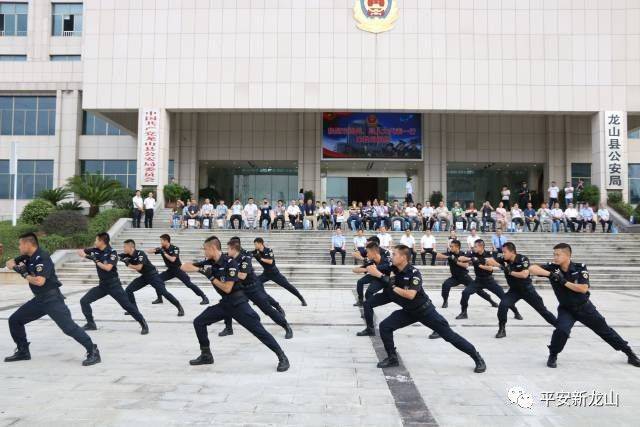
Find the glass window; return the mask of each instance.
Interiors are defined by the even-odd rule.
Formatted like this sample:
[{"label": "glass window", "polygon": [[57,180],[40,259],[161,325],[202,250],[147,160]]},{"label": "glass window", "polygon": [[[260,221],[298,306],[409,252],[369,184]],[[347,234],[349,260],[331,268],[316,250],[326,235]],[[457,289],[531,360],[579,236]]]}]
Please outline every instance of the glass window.
[{"label": "glass window", "polygon": [[172,181],[170,180],[176,177],[174,172],[175,164],[174,160],[169,160],[168,167],[168,182]]},{"label": "glass window", "polygon": [[50,61],[56,62],[57,61],[80,61],[81,59],[81,55],[50,55]]},{"label": "glass window", "polygon": [[128,133],[122,129],[104,120],[90,112],[84,111],[83,114],[83,135],[107,135],[112,136],[127,135]]},{"label": "glass window", "polygon": [[632,204],[640,204],[640,164],[632,164],[628,164],[629,188],[629,202]]},{"label": "glass window", "polygon": [[25,55],[0,55],[0,62],[23,62],[27,60],[27,56]]},{"label": "glass window", "polygon": [[26,3],[0,3],[0,36],[27,36],[27,12],[28,8]]},{"label": "glass window", "polygon": [[326,182],[326,197],[327,201],[333,198],[336,202],[341,199],[344,205],[348,200],[348,177],[327,177]]},{"label": "glass window", "polygon": [[81,170],[81,174],[99,174],[106,178],[117,180],[124,186],[131,189],[136,189],[136,160],[82,160],[80,166]]},{"label": "glass window", "polygon": [[[40,191],[53,188],[53,160],[18,160],[18,177],[17,184],[18,190],[17,194],[19,199],[34,199]],[[9,199],[13,198],[13,183],[9,171],[9,160],[0,160],[0,199]]]},{"label": "glass window", "polygon": [[48,96],[0,96],[0,135],[55,135],[55,120],[56,98]]},{"label": "glass window", "polygon": [[52,34],[55,36],[80,36],[82,33],[82,3],[53,3],[52,30]]},{"label": "glass window", "polygon": [[571,167],[572,185],[576,185],[579,179],[582,179],[587,186],[591,184],[591,163],[572,163]]}]

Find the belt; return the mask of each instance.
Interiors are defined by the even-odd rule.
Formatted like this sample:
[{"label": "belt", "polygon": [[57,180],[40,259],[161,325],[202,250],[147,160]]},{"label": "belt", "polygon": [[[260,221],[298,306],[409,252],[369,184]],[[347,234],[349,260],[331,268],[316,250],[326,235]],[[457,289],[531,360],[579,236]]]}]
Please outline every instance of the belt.
[{"label": "belt", "polygon": [[404,309],[412,315],[419,316],[424,314],[432,308],[434,307],[433,304],[430,299],[427,299],[427,301],[419,306],[414,308],[406,308]]},{"label": "belt", "polygon": [[102,280],[99,281],[99,286],[104,285],[121,284],[119,277],[114,277],[116,278],[113,278]]},{"label": "belt", "polygon": [[37,294],[33,294],[36,299],[43,299],[52,296],[62,295],[58,287],[55,289],[48,290]]}]

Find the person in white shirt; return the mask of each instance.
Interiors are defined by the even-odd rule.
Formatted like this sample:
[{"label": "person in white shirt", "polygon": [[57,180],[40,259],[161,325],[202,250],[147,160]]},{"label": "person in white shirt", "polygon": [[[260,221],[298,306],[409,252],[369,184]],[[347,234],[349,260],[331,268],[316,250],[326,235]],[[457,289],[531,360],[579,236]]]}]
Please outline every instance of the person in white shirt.
[{"label": "person in white shirt", "polygon": [[405,201],[408,203],[413,203],[413,189],[411,181],[412,181],[412,178],[408,177],[407,180],[405,188],[406,188],[406,196]]},{"label": "person in white shirt", "polygon": [[378,238],[380,243],[379,245],[380,247],[388,250],[391,246],[393,241],[392,236],[388,233],[386,232],[386,228],[383,224],[379,228],[379,232],[377,235]]},{"label": "person in white shirt", "polygon": [[457,240],[457,234],[455,230],[451,230],[447,241],[447,250],[450,251],[451,251],[451,245],[454,240]]},{"label": "person in white shirt", "polygon": [[409,229],[413,230],[417,229],[419,225],[418,212],[417,208],[413,204],[413,202],[409,202],[407,207],[405,207],[404,211],[405,215],[404,219],[409,225]]},{"label": "person in white shirt", "polygon": [[519,226],[522,230],[524,229],[524,225],[523,212],[520,208],[518,203],[514,203],[514,204],[511,210],[511,221],[515,226],[516,231],[517,231]]},{"label": "person in white shirt", "polygon": [[598,220],[602,227],[602,231],[604,234],[605,230],[605,224],[608,225],[606,232],[610,234],[613,222],[610,218],[610,216],[609,212],[604,203],[601,203],[599,208],[597,212]]},{"label": "person in white shirt", "polygon": [[153,220],[154,210],[156,205],[156,201],[154,197],[153,192],[149,192],[148,197],[144,199],[143,203],[145,211],[145,217],[144,221],[145,225],[145,228],[152,228],[153,224]]},{"label": "person in white shirt", "polygon": [[426,254],[430,254],[431,260],[430,265],[435,265],[436,241],[434,237],[429,229],[425,229],[424,234],[422,237],[420,242],[421,246],[421,257],[423,265],[426,265]]},{"label": "person in white shirt", "polygon": [[450,212],[446,206],[445,205],[444,201],[440,201],[438,208],[435,209],[435,214],[438,221],[440,222],[444,221],[445,225],[444,230],[440,231],[445,231],[450,228],[451,228],[451,221]]},{"label": "person in white shirt", "polygon": [[579,224],[580,222],[578,218],[578,212],[574,207],[572,203],[569,203],[566,210],[564,212],[565,220],[567,225],[570,229],[573,232],[577,231],[576,230],[575,224]]},{"label": "person in white shirt", "polygon": [[565,194],[565,206],[569,207],[569,204],[572,204],[574,196],[574,188],[571,184],[570,182],[566,182],[564,190]]},{"label": "person in white shirt", "polygon": [[547,203],[542,202],[540,207],[537,212],[537,215],[540,221],[541,231],[551,231],[552,227],[552,219],[551,210],[547,207]]},{"label": "person in white shirt", "polygon": [[559,203],[557,201],[551,210],[551,215],[553,224],[552,225],[552,232],[560,232],[560,228],[561,224],[565,232],[567,231],[567,226],[565,220],[564,213],[560,207]]},{"label": "person in white shirt", "polygon": [[554,206],[555,203],[558,202],[558,195],[560,190],[557,185],[555,181],[552,181],[550,186],[547,191],[548,191],[549,197],[549,206]]},{"label": "person in white shirt", "polygon": [[425,206],[421,209],[421,213],[423,226],[423,230],[432,230],[435,220],[434,214],[435,212],[434,208],[431,205],[429,201],[425,201]]},{"label": "person in white shirt", "polygon": [[[200,214],[201,228],[205,228],[205,223],[207,223],[207,228],[211,229],[213,224],[214,214],[214,206],[210,203],[210,199],[206,198],[203,205],[201,207]],[[206,218],[209,221],[205,221]]]},{"label": "person in white shirt", "polygon": [[246,227],[249,228],[256,229],[258,224],[258,216],[259,210],[257,206],[254,202],[254,198],[249,198],[248,201],[243,210],[243,214],[245,221]]},{"label": "person in white shirt", "polygon": [[134,197],[132,198],[133,210],[133,228],[140,228],[141,224],[141,219],[144,212],[144,203],[141,194],[140,190],[137,190]]},{"label": "person in white shirt", "polygon": [[501,200],[502,202],[504,207],[507,211],[510,210],[510,191],[508,187],[507,186],[503,186],[501,190]]},{"label": "person in white shirt", "polygon": [[236,223],[238,229],[242,229],[242,213],[243,207],[239,199],[236,199],[230,209],[230,224],[232,229],[236,229]]},{"label": "person in white shirt", "polygon": [[363,261],[366,257],[366,248],[367,240],[364,234],[363,229],[358,229],[355,236],[353,240],[354,248],[353,256],[354,258],[354,265],[358,265],[359,261]]},{"label": "person in white shirt", "polygon": [[295,229],[296,223],[300,222],[301,216],[301,211],[297,204],[295,200],[291,200],[290,204],[287,208],[286,211],[290,225],[291,224]]},{"label": "person in white shirt", "polygon": [[411,229],[407,229],[404,233],[400,239],[400,244],[403,245],[407,246],[411,251],[411,265],[415,265],[416,256],[415,245],[415,240],[411,233]]},{"label": "person in white shirt", "polygon": [[471,229],[471,233],[467,238],[467,246],[469,251],[473,251],[474,246],[476,241],[480,239],[480,236],[478,236],[476,229]]}]

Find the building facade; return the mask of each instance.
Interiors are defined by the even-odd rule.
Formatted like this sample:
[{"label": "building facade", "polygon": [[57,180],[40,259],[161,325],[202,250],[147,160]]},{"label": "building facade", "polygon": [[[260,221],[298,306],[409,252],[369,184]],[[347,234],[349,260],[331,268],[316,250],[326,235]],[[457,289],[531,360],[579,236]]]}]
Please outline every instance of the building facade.
[{"label": "building facade", "polygon": [[[603,189],[618,190],[632,203],[640,202],[640,2],[633,0],[374,0],[399,9],[393,28],[377,33],[361,29],[354,15],[370,0],[160,0],[0,1],[0,218],[10,214],[13,194],[9,170],[10,142],[18,142],[18,196],[21,207],[42,189],[62,186],[71,175],[97,171],[132,188],[162,188],[172,177],[203,197],[295,199],[300,188],[312,191],[320,199],[403,198],[407,177],[411,177],[416,198],[423,200],[440,190],[448,201],[496,201],[502,184],[514,188],[525,179],[543,197],[552,179],[560,185],[580,178]],[[404,157],[357,155],[345,159],[326,156],[328,121],[345,113],[363,113],[373,120],[418,120],[419,132],[411,135],[420,155]]]}]

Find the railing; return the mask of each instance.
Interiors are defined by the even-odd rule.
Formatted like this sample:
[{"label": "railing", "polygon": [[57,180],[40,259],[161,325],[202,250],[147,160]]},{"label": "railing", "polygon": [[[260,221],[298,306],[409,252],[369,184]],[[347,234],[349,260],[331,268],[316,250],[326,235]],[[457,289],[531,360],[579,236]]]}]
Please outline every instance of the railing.
[{"label": "railing", "polygon": [[78,36],[82,33],[79,31],[63,31],[62,34],[63,37]]},{"label": "railing", "polygon": [[8,34],[4,31],[6,30],[1,30],[0,33],[0,37],[7,36],[27,36],[27,31],[15,31],[15,33]]}]

